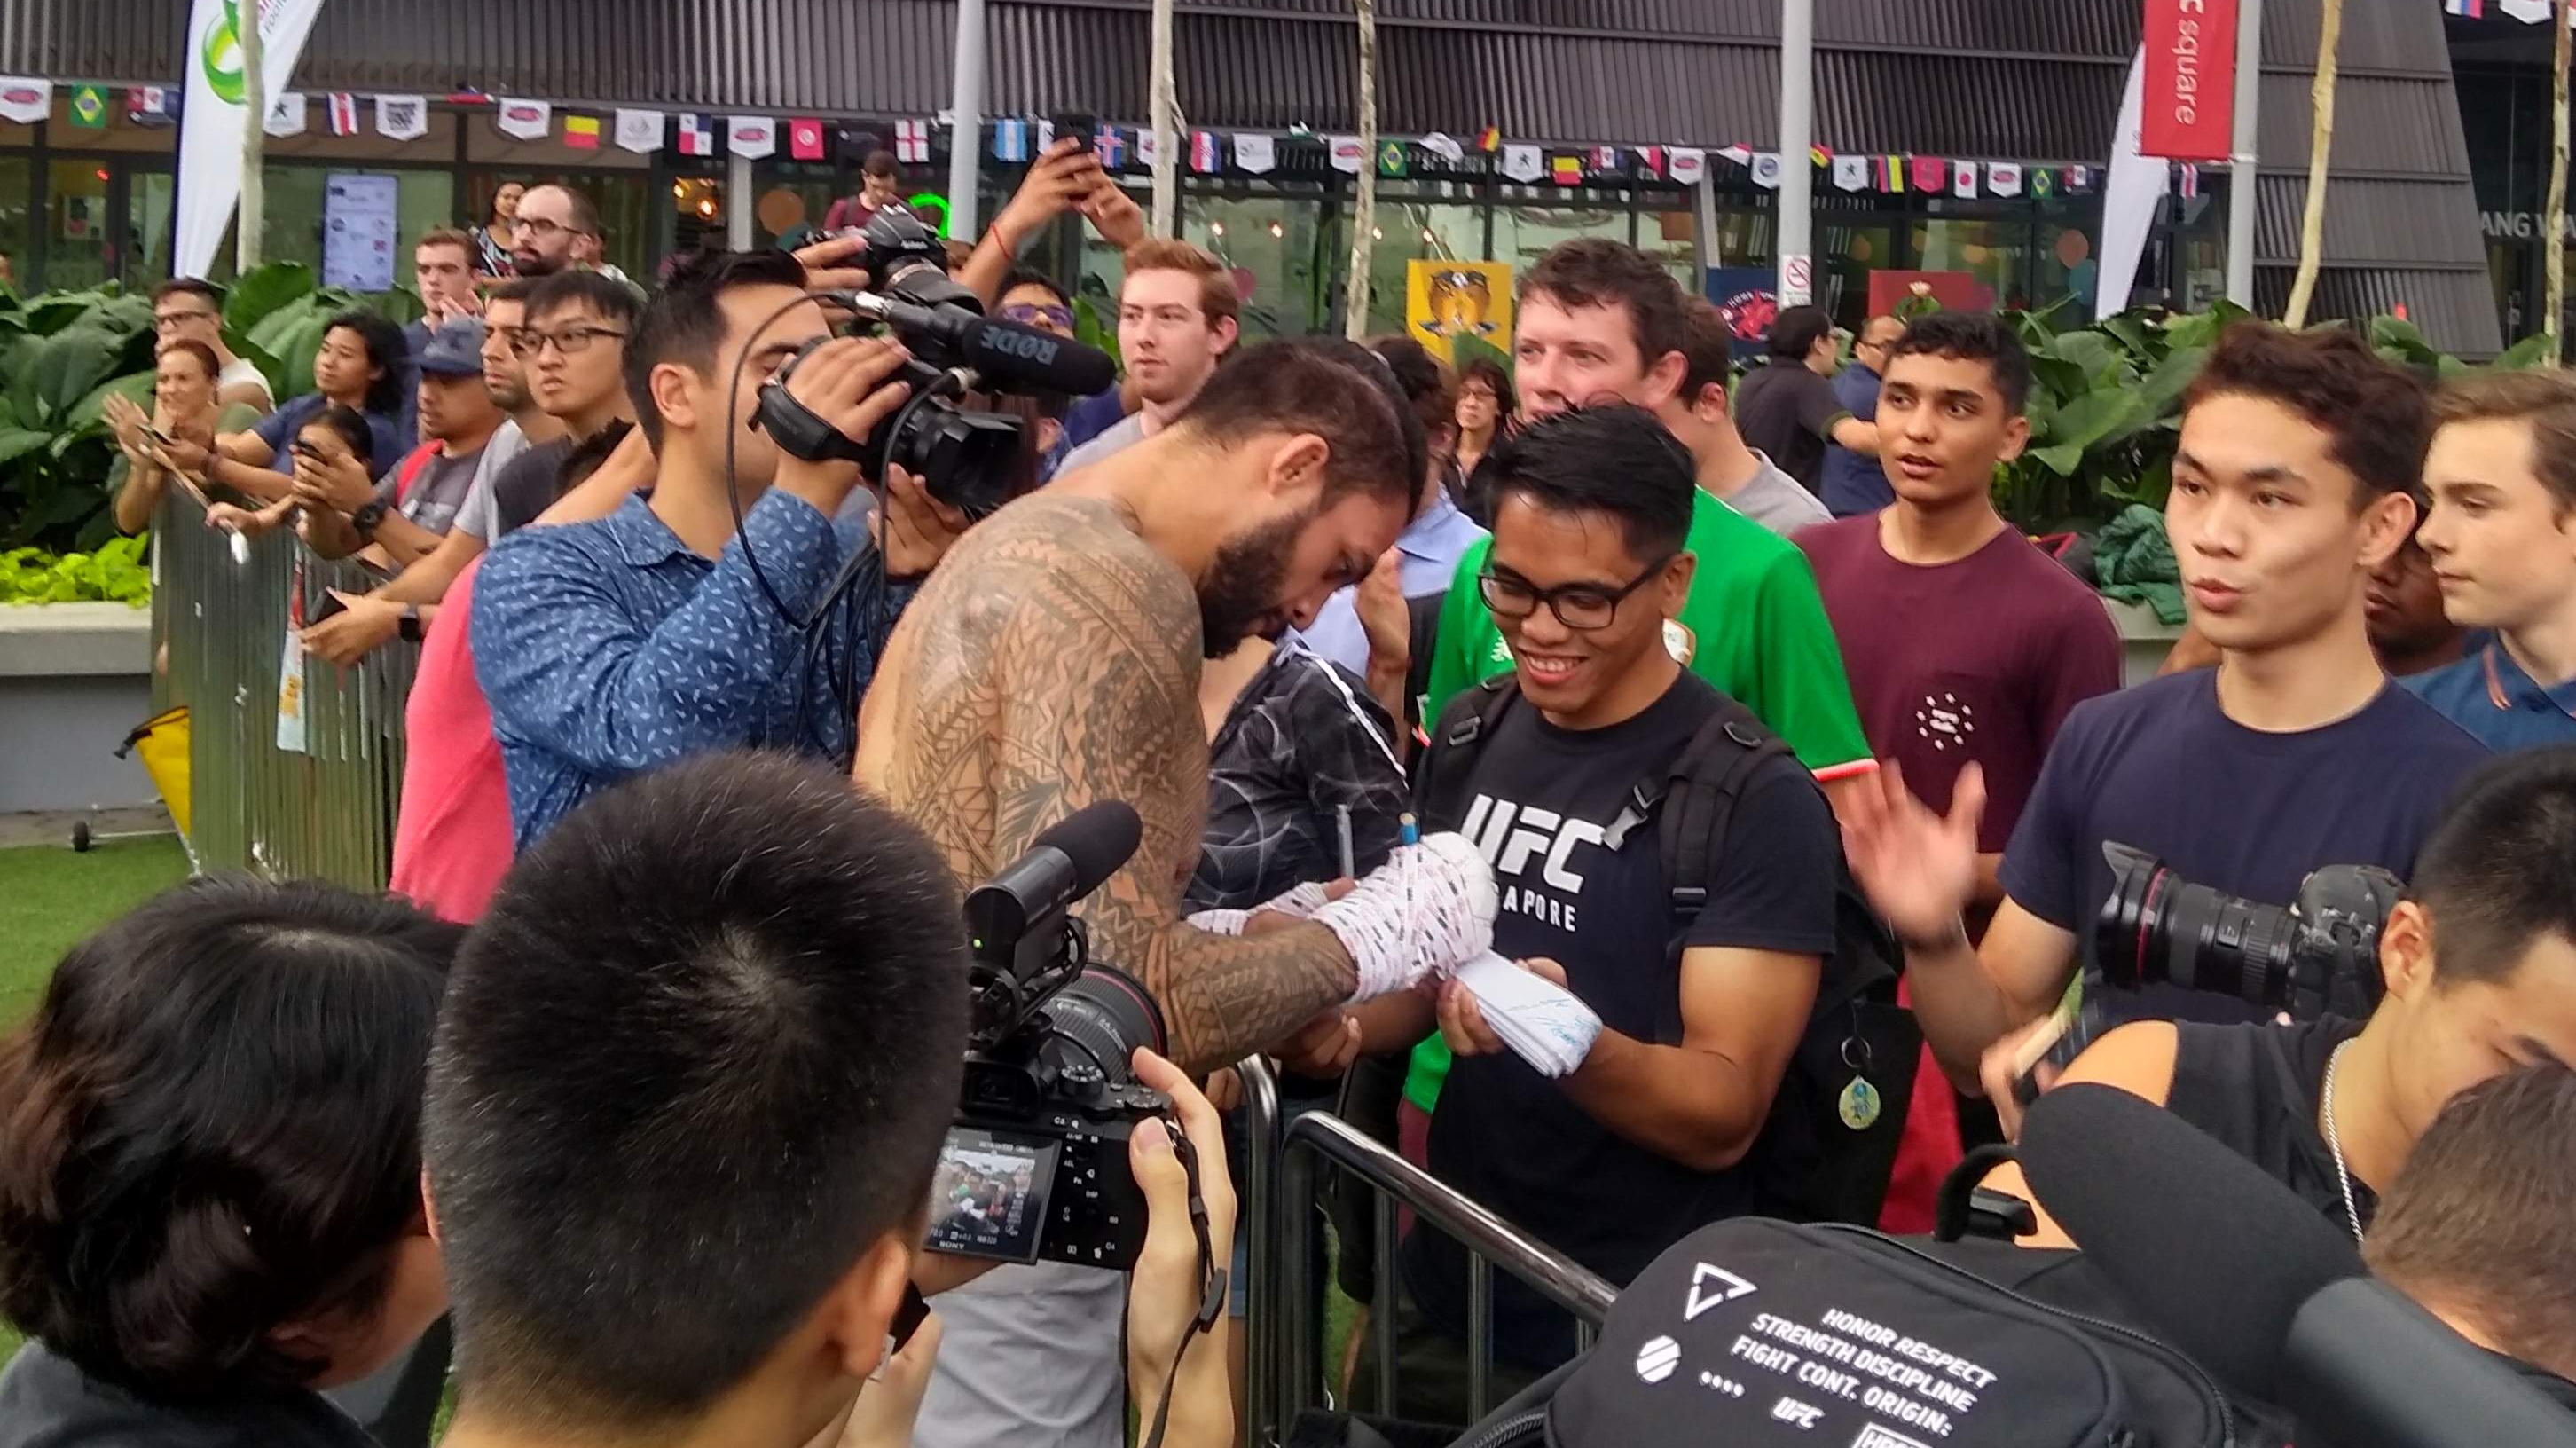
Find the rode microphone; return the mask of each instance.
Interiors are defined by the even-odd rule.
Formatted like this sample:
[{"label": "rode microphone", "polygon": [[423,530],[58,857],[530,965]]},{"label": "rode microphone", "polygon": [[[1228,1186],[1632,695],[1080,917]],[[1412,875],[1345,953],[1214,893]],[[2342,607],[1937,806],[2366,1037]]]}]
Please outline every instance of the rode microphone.
[{"label": "rode microphone", "polygon": [[2494,1359],[2400,1294],[2369,1278],[2355,1244],[2283,1184],[2170,1112],[2117,1088],[2079,1082],[2047,1092],[2028,1111],[2019,1150],[2024,1173],[2043,1207],[2174,1344],[2241,1392],[2291,1411],[2306,1430],[2301,1448],[2497,1448],[2499,1444],[2576,1446],[2576,1421]]},{"label": "rode microphone", "polygon": [[1131,858],[1141,841],[1141,823],[1135,810],[1123,801],[1102,800],[1082,808],[1040,834],[1017,859],[965,899],[965,917],[980,999],[991,985],[1013,999],[1023,994],[1026,986],[1060,964],[1066,912],[1072,904],[1099,887]]},{"label": "rode microphone", "polygon": [[921,305],[876,293],[833,292],[820,295],[859,314],[884,323],[918,350],[942,353],[1005,390],[1035,390],[1090,397],[1116,383],[1116,365],[1104,351],[1038,329],[980,315],[954,304]]}]

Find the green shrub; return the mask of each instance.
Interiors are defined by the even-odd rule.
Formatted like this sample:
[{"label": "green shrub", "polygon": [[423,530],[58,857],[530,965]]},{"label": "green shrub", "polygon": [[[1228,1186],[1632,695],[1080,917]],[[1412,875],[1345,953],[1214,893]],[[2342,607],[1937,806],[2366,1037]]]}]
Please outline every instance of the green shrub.
[{"label": "green shrub", "polygon": [[142,537],[115,537],[92,552],[57,555],[30,546],[0,553],[0,603],[122,602],[140,608],[149,602],[152,586]]}]

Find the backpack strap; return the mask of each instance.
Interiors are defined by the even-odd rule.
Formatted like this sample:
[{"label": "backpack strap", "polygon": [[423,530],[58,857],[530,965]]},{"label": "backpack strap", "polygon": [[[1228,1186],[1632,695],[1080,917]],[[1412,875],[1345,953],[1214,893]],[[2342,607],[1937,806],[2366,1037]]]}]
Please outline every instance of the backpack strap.
[{"label": "backpack strap", "polygon": [[1632,811],[1640,824],[1659,802],[1643,792],[1651,785],[1662,790],[1658,835],[1669,907],[1677,933],[1709,903],[1717,850],[1723,846],[1736,804],[1756,769],[1769,759],[1791,754],[1789,747],[1740,704],[1727,698],[1720,712],[1705,724],[1662,779],[1645,781],[1610,833],[1621,835]]},{"label": "backpack strap", "polygon": [[1483,681],[1450,700],[1431,732],[1429,752],[1414,772],[1416,814],[1424,833],[1457,829],[1463,823],[1468,782],[1478,753],[1520,695],[1515,674],[1506,673]]},{"label": "backpack strap", "polygon": [[398,506],[407,501],[409,493],[431,464],[443,455],[443,444],[433,441],[421,444],[398,464],[394,503]]}]

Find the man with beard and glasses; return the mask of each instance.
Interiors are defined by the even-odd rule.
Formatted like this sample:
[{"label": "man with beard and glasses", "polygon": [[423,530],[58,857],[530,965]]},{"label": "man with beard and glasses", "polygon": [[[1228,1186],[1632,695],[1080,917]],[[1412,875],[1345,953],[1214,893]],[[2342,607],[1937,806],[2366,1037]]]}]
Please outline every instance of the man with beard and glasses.
[{"label": "man with beard and glasses", "polygon": [[[1225,363],[1170,424],[998,512],[968,535],[919,593],[890,638],[861,712],[856,779],[928,829],[962,882],[987,880],[1066,814],[1099,800],[1127,801],[1143,821],[1142,843],[1128,864],[1079,906],[1094,956],[1139,977],[1161,1007],[1174,1060],[1203,1072],[1276,1044],[1328,1007],[1407,989],[1485,949],[1496,901],[1490,872],[1470,845],[1453,834],[1403,848],[1338,901],[1310,889],[1260,912],[1212,911],[1184,918],[1181,889],[1201,851],[1209,776],[1208,736],[1198,704],[1202,659],[1227,655],[1245,638],[1309,624],[1332,591],[1363,577],[1404,528],[1429,463],[1421,426],[1381,359],[1348,342],[1278,342]],[[942,1300],[949,1334],[916,1442],[941,1445],[1023,1441],[1112,1448],[1121,1441],[1115,1275],[1063,1267],[1005,1267]]]}]

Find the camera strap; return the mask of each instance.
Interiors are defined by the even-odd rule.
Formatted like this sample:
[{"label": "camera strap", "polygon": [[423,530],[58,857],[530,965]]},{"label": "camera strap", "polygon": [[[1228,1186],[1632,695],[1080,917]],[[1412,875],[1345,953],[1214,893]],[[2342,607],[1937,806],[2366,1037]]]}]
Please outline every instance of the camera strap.
[{"label": "camera strap", "polygon": [[1202,1295],[1195,1317],[1175,1352],[1150,1432],[1143,1440],[1143,1448],[1161,1448],[1179,1374],[1191,1341],[1210,1332],[1222,1316],[1228,1303],[1229,1271],[1217,1265],[1208,1211],[1202,1190],[1199,1163],[1194,1142],[1174,1126],[1170,1134],[1187,1179],[1189,1212],[1200,1263]]}]

